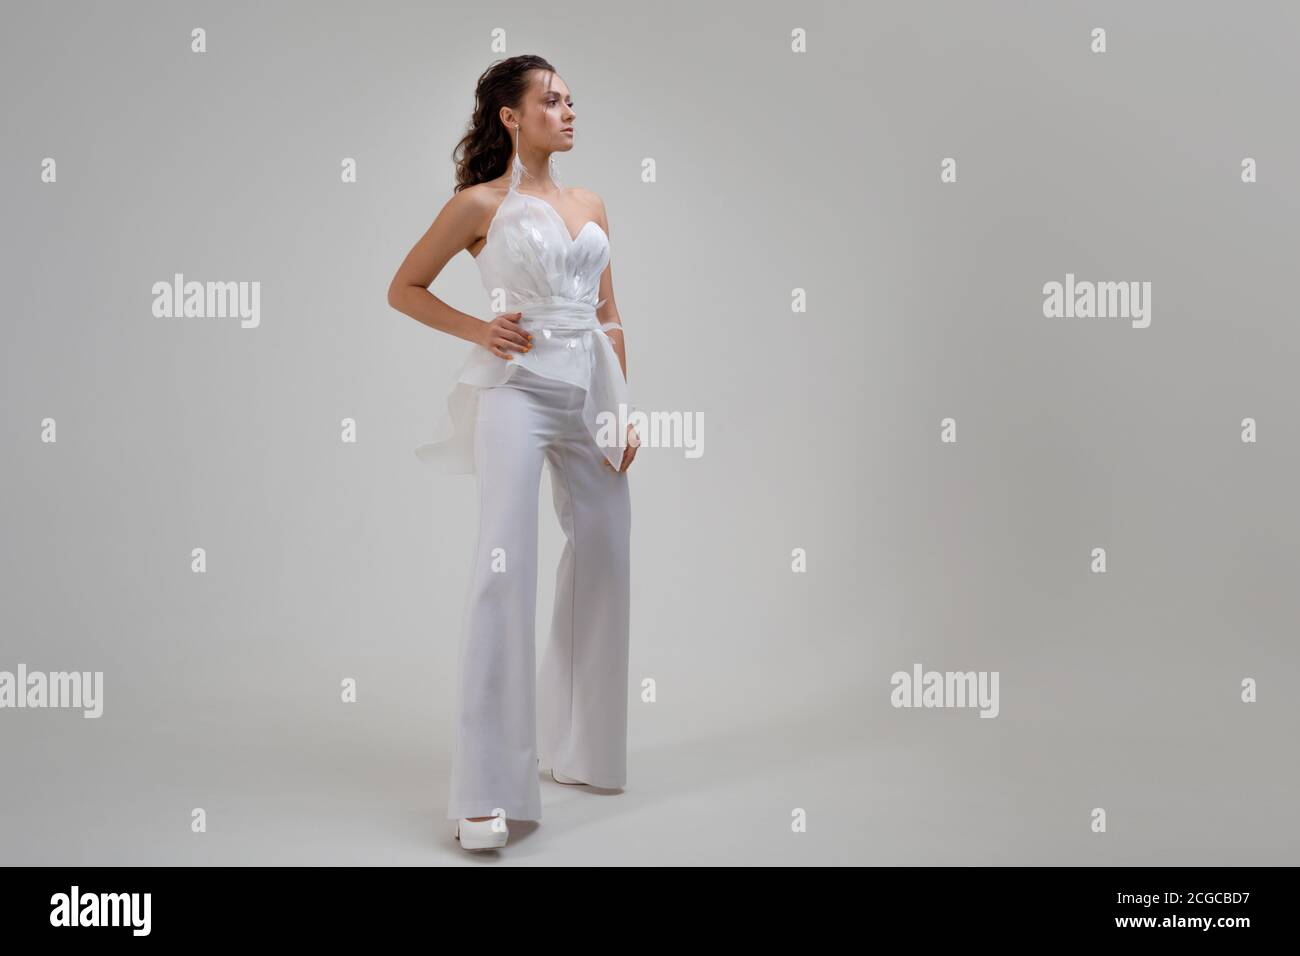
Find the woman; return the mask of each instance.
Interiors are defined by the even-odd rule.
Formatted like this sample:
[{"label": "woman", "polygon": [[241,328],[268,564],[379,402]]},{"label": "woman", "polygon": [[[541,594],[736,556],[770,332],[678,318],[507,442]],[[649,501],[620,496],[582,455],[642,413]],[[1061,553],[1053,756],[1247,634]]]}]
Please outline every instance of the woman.
[{"label": "woman", "polygon": [[[626,783],[630,503],[626,474],[640,441],[628,421],[625,347],[612,287],[607,219],[601,197],[585,189],[557,187],[551,153],[572,149],[574,112],[568,88],[544,59],[521,55],[494,64],[478,80],[473,122],[459,146],[456,192],[403,262],[389,287],[389,304],[424,324],[473,343],[433,437],[415,450],[421,461],[444,473],[476,473],[480,519],[460,649],[458,713],[447,818],[458,820],[457,837],[465,850],[504,846],[508,819],[541,820],[538,741],[557,782],[618,789]],[[550,466],[555,508],[567,540],[557,570],[554,618],[541,669],[540,722],[535,704],[535,620],[539,481],[543,459]],[[457,311],[427,291],[447,261],[462,248],[475,257],[497,316],[488,322]]]}]

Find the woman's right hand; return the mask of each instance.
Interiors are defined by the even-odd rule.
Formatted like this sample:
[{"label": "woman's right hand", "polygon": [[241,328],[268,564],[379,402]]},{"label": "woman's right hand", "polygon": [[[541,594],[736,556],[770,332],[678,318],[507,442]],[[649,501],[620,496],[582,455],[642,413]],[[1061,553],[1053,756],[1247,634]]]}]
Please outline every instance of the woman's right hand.
[{"label": "woman's right hand", "polygon": [[485,323],[480,335],[479,344],[486,348],[499,358],[514,360],[510,350],[523,353],[530,350],[532,346],[532,335],[523,329],[518,320],[522,315],[521,311],[513,313],[504,313]]}]

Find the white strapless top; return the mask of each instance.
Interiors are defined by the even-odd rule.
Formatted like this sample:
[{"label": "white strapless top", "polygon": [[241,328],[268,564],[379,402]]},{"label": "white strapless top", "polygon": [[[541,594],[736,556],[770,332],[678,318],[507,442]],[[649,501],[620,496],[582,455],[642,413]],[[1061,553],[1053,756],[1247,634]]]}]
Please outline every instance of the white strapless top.
[{"label": "white strapless top", "polygon": [[626,422],[633,410],[618,357],[596,314],[600,278],[610,259],[609,240],[597,221],[587,221],[573,237],[560,214],[547,200],[517,191],[526,170],[516,154],[512,161],[511,183],[488,228],[484,245],[476,259],[484,286],[499,313],[521,312],[520,326],[533,335],[533,347],[526,353],[511,351],[512,359],[502,359],[480,345],[472,344],[431,438],[414,449],[419,460],[443,473],[475,473],[474,434],[479,388],[504,384],[518,367],[583,388],[586,394],[582,414],[590,435],[616,470],[620,467],[626,440]]}]

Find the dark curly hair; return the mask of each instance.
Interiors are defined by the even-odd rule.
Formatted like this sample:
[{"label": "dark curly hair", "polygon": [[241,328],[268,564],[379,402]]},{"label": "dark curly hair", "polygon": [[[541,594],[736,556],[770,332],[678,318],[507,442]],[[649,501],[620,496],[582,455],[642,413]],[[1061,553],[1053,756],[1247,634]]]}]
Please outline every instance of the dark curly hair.
[{"label": "dark curly hair", "polygon": [[456,166],[456,192],[500,176],[508,170],[513,151],[512,141],[499,117],[502,106],[519,109],[530,82],[530,71],[537,70],[555,73],[554,67],[542,57],[534,55],[519,55],[495,62],[478,79],[475,92],[475,108],[465,134],[452,152]]}]

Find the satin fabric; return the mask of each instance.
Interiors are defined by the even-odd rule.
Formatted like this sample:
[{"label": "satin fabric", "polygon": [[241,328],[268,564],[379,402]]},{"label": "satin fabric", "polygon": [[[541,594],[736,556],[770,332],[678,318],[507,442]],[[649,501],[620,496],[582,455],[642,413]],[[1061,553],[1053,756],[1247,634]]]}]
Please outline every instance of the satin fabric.
[{"label": "satin fabric", "polygon": [[609,240],[598,223],[589,220],[572,237],[562,217],[546,199],[520,192],[518,186],[526,171],[517,155],[513,158],[511,183],[488,228],[484,246],[476,258],[483,284],[502,313],[522,312],[521,327],[533,334],[533,346],[527,353],[511,352],[513,358],[502,359],[480,345],[471,345],[430,438],[415,448],[416,457],[439,473],[474,474],[474,433],[479,389],[504,384],[520,369],[583,389],[582,423],[613,468],[620,469],[627,441],[625,427],[618,427],[634,411],[616,351],[597,317],[600,276],[610,260]]},{"label": "satin fabric", "polygon": [[[601,788],[621,788],[626,784],[629,684],[630,494],[627,476],[608,470],[582,419],[584,395],[580,388],[521,369],[504,385],[483,388],[479,399],[475,451],[478,461],[479,533],[462,627],[455,737],[447,818],[487,817],[501,809],[509,820],[542,820],[538,752],[557,772]],[[535,663],[535,619],[538,584],[538,488],[543,461],[550,467],[554,507],[566,540],[558,567],[550,636],[538,673]]]}]

